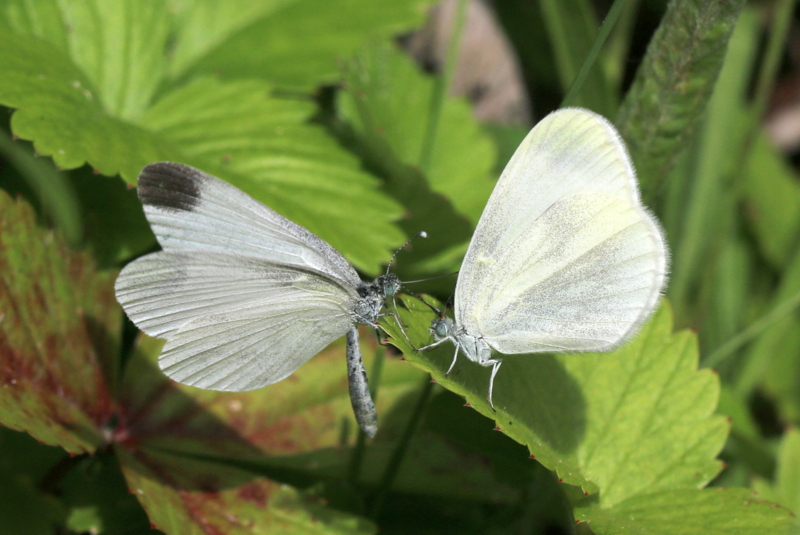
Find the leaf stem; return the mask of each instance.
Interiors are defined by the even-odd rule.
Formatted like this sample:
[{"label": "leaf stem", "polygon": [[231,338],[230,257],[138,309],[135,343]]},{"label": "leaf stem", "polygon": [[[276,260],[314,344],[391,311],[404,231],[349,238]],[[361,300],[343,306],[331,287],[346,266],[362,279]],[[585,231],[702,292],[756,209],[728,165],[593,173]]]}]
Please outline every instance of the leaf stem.
[{"label": "leaf stem", "polygon": [[601,50],[622,12],[625,5],[628,0],[615,0],[604,21],[593,44],[580,69],[572,82],[568,91],[561,103],[561,107],[567,107],[572,105],[577,98],[584,83]]},{"label": "leaf stem", "polygon": [[453,26],[442,72],[435,79],[431,100],[427,126],[419,160],[419,166],[423,174],[427,175],[429,171],[443,105],[454,75],[458,57],[458,51],[466,15],[467,0],[458,0]]}]

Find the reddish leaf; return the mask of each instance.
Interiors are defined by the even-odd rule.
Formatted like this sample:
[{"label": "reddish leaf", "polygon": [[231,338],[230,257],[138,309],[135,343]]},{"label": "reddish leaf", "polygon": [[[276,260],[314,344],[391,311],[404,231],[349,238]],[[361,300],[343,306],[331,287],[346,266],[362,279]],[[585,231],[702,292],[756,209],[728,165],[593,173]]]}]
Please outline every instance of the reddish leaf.
[{"label": "reddish leaf", "polygon": [[[215,392],[181,385],[166,378],[155,362],[161,343],[144,336],[139,351],[129,364],[120,394],[120,403],[123,408],[117,433],[118,438],[126,447],[134,449],[151,448],[241,460],[245,458],[302,453],[326,447],[338,446],[344,419],[349,420],[349,429],[356,429],[348,396],[346,368],[342,343],[334,344],[285,380],[254,391],[244,392]],[[382,388],[378,402],[378,414],[385,414],[395,399],[415,387],[419,372],[399,363],[387,362],[383,379],[388,388]],[[366,356],[375,353],[365,348]]]},{"label": "reddish leaf", "polygon": [[374,527],[366,520],[329,509],[320,500],[302,496],[292,489],[237,469],[166,453],[151,453],[158,466],[174,468],[173,474],[184,474],[174,479],[163,472],[156,473],[129,457],[123,449],[120,453],[124,471],[133,492],[143,504],[154,526],[167,533],[218,535],[265,533],[374,533]]},{"label": "reddish leaf", "polygon": [[37,227],[34,212],[26,203],[14,200],[0,191],[0,386],[0,422],[11,428],[26,431],[42,442],[63,447],[71,452],[92,451],[104,442],[103,431],[115,410],[109,379],[114,377],[121,315],[113,293],[114,272],[97,273],[89,255],[69,250],[55,233]]}]

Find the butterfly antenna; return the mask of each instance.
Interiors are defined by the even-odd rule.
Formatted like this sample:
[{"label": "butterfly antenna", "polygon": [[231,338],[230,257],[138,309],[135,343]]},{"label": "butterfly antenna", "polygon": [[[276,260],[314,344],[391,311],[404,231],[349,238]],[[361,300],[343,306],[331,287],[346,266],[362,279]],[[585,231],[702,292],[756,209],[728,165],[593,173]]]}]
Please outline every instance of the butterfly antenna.
[{"label": "butterfly antenna", "polygon": [[417,283],[430,281],[448,277],[455,275],[456,275],[460,272],[457,271],[443,275],[418,280],[410,281],[403,281],[403,284]]},{"label": "butterfly antenna", "polygon": [[424,231],[420,231],[410,238],[406,243],[396,250],[392,257],[391,257],[390,261],[387,265],[386,275],[388,275],[390,268],[393,263],[395,258],[399,252],[408,246],[415,238],[420,237],[426,238],[428,234]]},{"label": "butterfly antenna", "polygon": [[445,304],[445,311],[454,309],[453,308],[454,302],[454,291],[452,291]]},{"label": "butterfly antenna", "polygon": [[423,297],[416,293],[410,291],[407,293],[417,299],[433,311],[438,317],[443,317],[443,311],[441,311],[426,301]]},{"label": "butterfly antenna", "polygon": [[444,312],[438,309],[430,304],[419,294],[415,292],[409,290],[405,285],[406,284],[424,282],[443,278],[458,274],[458,270],[456,272],[429,278],[412,281],[404,281],[399,284],[407,294],[413,296],[432,310],[436,314],[440,317],[444,317]]}]

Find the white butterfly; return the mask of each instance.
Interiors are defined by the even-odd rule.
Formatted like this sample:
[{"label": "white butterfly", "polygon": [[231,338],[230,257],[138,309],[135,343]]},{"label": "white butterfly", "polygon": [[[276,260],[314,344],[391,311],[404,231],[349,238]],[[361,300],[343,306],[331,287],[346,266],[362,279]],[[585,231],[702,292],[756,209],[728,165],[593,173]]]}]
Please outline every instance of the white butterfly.
[{"label": "white butterfly", "polygon": [[356,324],[375,325],[387,297],[399,291],[401,285],[394,274],[380,276],[371,283],[363,282],[345,258],[324,240],[259,203],[234,186],[194,168],[177,163],[163,162],[146,166],[139,176],[138,193],[148,220],[163,250],[137,259],[122,270],[115,284],[116,297],[132,321],[148,335],[167,340],[157,362],[166,375],[181,383],[207,389],[229,391],[249,391],[284,379],[337,338],[347,334],[347,359],[351,398],[358,423],[369,437],[377,430],[377,415],[369,392],[359,346]]},{"label": "white butterfly", "polygon": [[588,110],[569,108],[552,113],[536,125],[520,145],[501,176],[485,208],[464,258],[455,290],[455,321],[445,317],[432,321],[431,330],[436,342],[420,350],[429,349],[449,340],[457,347],[448,374],[455,364],[459,351],[482,366],[492,367],[488,395],[491,407],[494,380],[502,361],[494,352],[505,354],[553,352],[608,351],[628,341],[653,311],[666,280],[668,255],[663,234],[655,218],[642,206],[632,162],[618,133],[608,120]]}]

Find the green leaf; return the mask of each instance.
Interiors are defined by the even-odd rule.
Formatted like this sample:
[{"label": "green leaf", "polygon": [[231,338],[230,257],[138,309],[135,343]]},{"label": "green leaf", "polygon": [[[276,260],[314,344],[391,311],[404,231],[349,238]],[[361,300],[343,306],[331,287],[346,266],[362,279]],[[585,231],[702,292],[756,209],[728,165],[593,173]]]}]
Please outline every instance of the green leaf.
[{"label": "green leaf", "polygon": [[730,535],[777,534],[786,533],[792,521],[792,514],[778,505],[757,499],[753,492],[745,489],[693,489],[684,489],[645,494],[628,499],[610,508],[604,508],[595,503],[577,506],[575,519],[588,522],[595,535],[695,535],[701,533],[705,535]]},{"label": "green leaf", "polygon": [[[6,85],[11,85],[22,72],[25,78],[40,77],[51,91],[70,91],[63,85],[70,84],[76,97],[82,96],[110,115],[122,119],[133,119],[146,109],[162,79],[169,18],[164,2],[149,2],[142,4],[136,0],[122,0],[112,3],[93,0],[73,0],[65,2],[50,0],[32,3],[21,0],[12,0],[0,8],[0,22],[8,25],[16,35],[6,31],[0,50],[8,46],[6,39],[25,50],[11,61],[15,66],[7,74],[14,73]],[[41,54],[42,63],[30,63],[29,54]],[[33,45],[39,39],[52,46]],[[29,66],[28,72],[16,71],[25,64]],[[39,38],[30,42],[22,36]],[[47,57],[47,49],[57,55]],[[30,70],[31,65],[36,65],[36,72]],[[61,67],[54,63],[65,60]]]},{"label": "green leaf", "polygon": [[[411,30],[422,23],[427,2],[419,0],[393,0],[376,3],[356,0],[275,0],[262,4],[261,13],[245,18],[255,7],[241,7],[253,2],[234,1],[222,8],[212,0],[197,3],[191,16],[193,24],[187,26],[189,47],[196,49],[176,58],[176,74],[186,70],[196,73],[216,74],[228,78],[266,78],[281,86],[309,92],[315,85],[337,81],[340,76],[336,61],[352,54],[369,38],[385,38]],[[221,15],[223,28],[211,30],[212,36],[228,31],[225,41],[211,48],[214,42],[205,43],[205,32],[214,27]],[[183,64],[194,58],[195,64],[189,69]],[[197,42],[210,49],[197,51]],[[180,39],[177,51],[183,52]]]},{"label": "green leaf", "polygon": [[653,37],[631,88],[625,98],[615,121],[629,148],[639,174],[645,199],[652,197],[666,178],[676,159],[690,139],[689,135],[702,115],[721,68],[728,41],[745,0],[725,0],[710,2],[703,0],[671,0],[657,32]]},{"label": "green leaf", "polygon": [[399,0],[387,3],[376,0],[276,0],[256,3],[243,0],[221,3],[209,0],[195,2],[179,19],[176,51],[172,76],[183,75],[187,72],[213,74],[228,78],[258,78],[270,80],[282,87],[308,91],[318,84],[337,81],[340,77],[336,61],[351,54],[369,38],[387,38],[410,30],[422,23],[428,2],[421,0]]},{"label": "green leaf", "polygon": [[92,451],[106,441],[102,433],[117,408],[113,398],[117,364],[112,356],[117,354],[121,315],[113,293],[114,272],[97,273],[89,255],[70,251],[55,234],[37,227],[32,209],[22,201],[15,202],[0,190],[0,334],[0,353],[4,357],[0,370],[0,418],[3,424],[13,429],[26,431],[42,442],[60,446],[74,453]]},{"label": "green leaf", "polygon": [[[714,414],[719,390],[718,380],[710,370],[697,370],[698,357],[695,336],[687,331],[673,334],[670,308],[666,302],[635,339],[622,348],[606,354],[538,355],[512,355],[503,357],[503,364],[496,378],[494,392],[495,413],[490,409],[486,398],[490,371],[467,361],[458,373],[444,376],[454,356],[451,345],[426,352],[415,352],[390,321],[382,323],[409,361],[430,373],[435,380],[455,393],[463,395],[475,409],[494,420],[502,431],[526,446],[539,462],[557,473],[563,482],[583,487],[586,492],[600,492],[600,504],[609,506],[641,493],[707,484],[718,472],[721,465],[714,458],[725,441],[728,426],[724,418]],[[407,333],[414,347],[422,347],[430,342],[429,326],[434,314],[420,303],[407,299],[405,303],[412,312],[403,317],[408,326]]]},{"label": "green leaf", "polygon": [[786,507],[794,511],[800,510],[800,431],[790,428],[782,439],[778,455],[778,470],[776,476],[777,501]]},{"label": "green leaf", "polygon": [[[789,428],[781,440],[778,452],[778,460],[774,483],[760,478],[754,481],[753,488],[758,492],[759,496],[776,502],[794,511],[800,510],[800,431],[794,428]],[[800,533],[800,522],[796,516],[793,520],[794,528],[792,534]]]},{"label": "green leaf", "polygon": [[[33,141],[38,154],[51,156],[59,167],[70,169],[87,163],[105,175],[120,174],[131,184],[143,166],[150,162],[169,160],[192,164],[233,183],[282,214],[320,235],[366,272],[376,273],[404,237],[392,222],[401,216],[401,207],[376,190],[376,180],[361,170],[359,161],[343,149],[320,128],[306,123],[316,111],[312,102],[271,98],[272,86],[257,81],[224,83],[206,78],[191,81],[155,97],[155,88],[165,83],[160,65],[168,53],[165,30],[169,15],[156,9],[157,2],[129,17],[119,3],[65,1],[61,24],[85,29],[80,38],[69,35],[66,44],[52,36],[50,42],[23,32],[29,28],[21,23],[14,26],[20,33],[0,32],[0,103],[17,109],[11,121],[15,135]],[[107,20],[109,27],[91,31],[96,20]],[[2,11],[8,19],[20,7],[15,4]],[[114,39],[130,39],[124,47]],[[37,11],[26,4],[25,10]],[[109,47],[115,51],[102,54]]]},{"label": "green leaf", "polygon": [[[368,148],[377,155],[388,150],[405,165],[418,166],[422,154],[435,80],[420,72],[407,56],[385,44],[376,44],[364,50],[353,60],[347,64],[345,74],[346,90],[342,92],[339,103],[342,117],[351,123]],[[494,185],[490,179],[496,155],[495,147],[489,135],[482,130],[466,100],[458,98],[447,98],[443,105],[427,179],[432,190],[447,197],[459,212],[476,224]]]},{"label": "green leaf", "polygon": [[[17,33],[36,36],[63,50],[69,49],[76,64],[85,72],[102,95],[101,99],[110,110],[135,112],[145,106],[161,83],[163,76],[175,80],[191,74],[211,74],[234,78],[257,78],[269,80],[284,87],[311,91],[314,86],[339,79],[337,60],[352,53],[368,38],[387,38],[410,30],[422,23],[428,2],[423,0],[402,0],[387,4],[379,1],[335,0],[272,0],[261,2],[233,0],[222,3],[210,0],[153,1],[142,7],[136,0],[123,0],[111,3],[94,0],[44,0],[33,3],[22,0],[8,0],[0,11],[0,23]],[[164,54],[164,47],[169,40],[170,54]]]},{"label": "green leaf", "polygon": [[424,260],[439,255],[450,246],[467,241],[493,188],[492,176],[496,153],[492,139],[478,125],[467,102],[462,99],[446,98],[442,107],[427,176],[421,176],[418,167],[423,151],[435,85],[433,79],[421,73],[405,55],[385,44],[372,44],[346,65],[345,72],[346,87],[339,100],[340,114],[354,130],[359,148],[369,163],[386,176],[387,190],[403,203],[408,214],[402,224],[409,235],[426,229],[430,239],[415,243],[415,258]]}]

